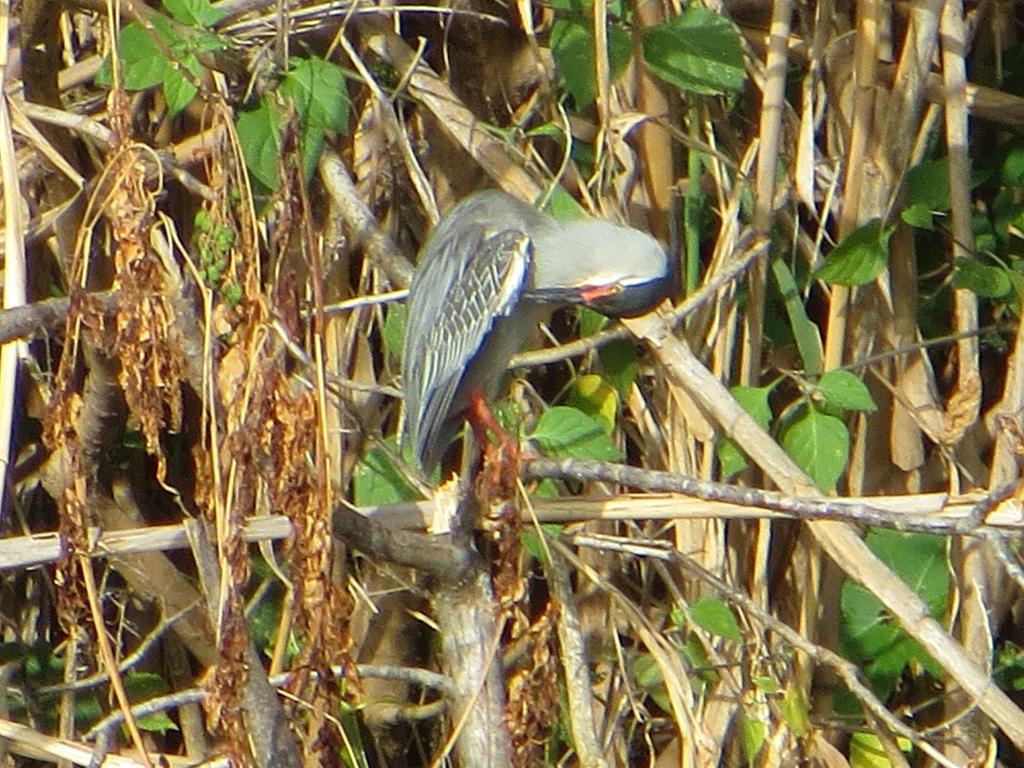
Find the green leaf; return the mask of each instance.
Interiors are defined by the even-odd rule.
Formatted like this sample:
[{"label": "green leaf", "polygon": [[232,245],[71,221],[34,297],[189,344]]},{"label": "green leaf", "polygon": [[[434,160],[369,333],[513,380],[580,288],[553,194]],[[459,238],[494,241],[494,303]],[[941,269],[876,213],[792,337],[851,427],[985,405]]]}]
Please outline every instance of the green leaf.
[{"label": "green leaf", "polygon": [[[159,675],[147,672],[132,672],[124,677],[124,685],[129,697],[133,703],[140,703],[167,693],[171,689],[166,681]],[[166,714],[157,713],[138,720],[138,724],[141,729],[146,731],[164,733],[170,730],[177,730],[177,726]]]},{"label": "green leaf", "polygon": [[[146,29],[136,23],[129,24],[121,31],[120,44],[122,71],[125,87],[130,90],[142,90],[161,85],[167,100],[169,114],[173,117],[184,109],[198,93],[197,81],[202,78],[204,70],[195,53],[221,49],[225,47],[224,41],[216,35],[194,32],[177,24],[171,19],[161,14],[153,14],[148,18],[152,29]],[[153,37],[158,37],[163,47]],[[109,71],[103,75],[109,77]]]},{"label": "green leaf", "polygon": [[[273,647],[280,624],[282,611],[284,590],[281,584],[272,582],[254,605],[250,604],[246,612],[249,635],[258,648],[265,653]],[[262,567],[274,581],[278,578],[261,559],[256,562],[264,563]]]},{"label": "green leaf", "polygon": [[[948,156],[924,162],[908,170],[905,179],[906,194],[905,201],[908,208],[914,207],[917,211],[938,212],[948,212],[950,208],[949,192],[950,188],[950,169]],[[970,184],[973,189],[985,181],[987,173],[971,172]]]},{"label": "green leaf", "polygon": [[691,685],[698,696],[702,695],[706,687],[713,686],[719,682],[719,674],[709,656],[707,650],[701,642],[696,633],[690,632],[687,636],[686,641],[680,649],[680,653],[683,657],[694,669],[694,674],[691,678]]},{"label": "green leaf", "polygon": [[743,750],[747,760],[747,765],[751,768],[758,763],[756,759],[764,745],[767,737],[767,725],[763,721],[749,717],[744,712],[741,717],[741,729]]},{"label": "green leaf", "polygon": [[535,530],[531,529],[524,529],[520,535],[520,542],[524,550],[537,561],[542,562],[545,560],[544,547],[540,539]]},{"label": "green leaf", "polygon": [[1012,145],[1007,151],[1002,163],[1000,170],[1000,176],[1002,184],[1009,186],[1020,186],[1024,181],[1024,144],[1019,143],[1019,139],[1017,144]]},{"label": "green leaf", "polygon": [[790,682],[787,686],[781,702],[781,714],[783,719],[798,738],[803,738],[811,730],[810,708],[801,688],[798,684]]},{"label": "green leaf", "polygon": [[716,450],[720,466],[720,471],[723,478],[727,479],[747,468],[749,464],[745,455],[735,442],[730,438],[724,438],[719,442]]},{"label": "green leaf", "polygon": [[846,467],[849,454],[849,434],[845,425],[840,419],[809,408],[804,415],[791,424],[782,437],[782,446],[789,455],[815,482],[823,492],[832,492]]},{"label": "green leaf", "polygon": [[348,96],[346,79],[343,70],[335,64],[316,57],[296,60],[281,85],[281,94],[292,100],[303,123],[321,130],[328,130],[347,134],[349,127],[350,100]]},{"label": "green leaf", "polygon": [[639,370],[639,360],[636,347],[630,340],[617,340],[604,345],[599,350],[599,359],[607,379],[623,400],[628,398],[633,384],[636,380]]},{"label": "green leaf", "polygon": [[123,83],[127,90],[144,90],[162,83],[168,71],[174,71],[170,63],[149,32],[136,22],[132,22],[121,31],[120,40],[120,49]]},{"label": "green leaf", "polygon": [[[943,678],[942,668],[907,634],[875,595],[855,582],[848,581],[842,586],[840,608],[841,619],[839,641],[841,651],[850,660],[862,665],[874,689],[885,698],[895,689],[896,683],[911,663],[919,664],[936,679]],[[890,530],[872,529],[865,540],[869,548],[927,604],[932,616],[938,617],[944,614],[949,598],[949,587],[946,542],[943,537],[920,534],[905,534]]]},{"label": "green leaf", "polygon": [[670,610],[668,617],[669,626],[673,629],[680,630],[686,625],[686,615],[685,611],[682,607],[676,606]]},{"label": "green leaf", "polygon": [[278,182],[278,166],[280,151],[280,132],[282,116],[280,111],[269,98],[264,98],[256,109],[240,113],[236,122],[236,128],[247,168],[252,176],[267,189],[276,190]]},{"label": "green leaf", "polygon": [[950,210],[949,194],[950,184],[949,158],[947,157],[936,160],[925,162],[911,168],[907,172],[905,180],[906,186],[906,202],[908,206],[920,205],[924,207],[930,212],[945,212]]},{"label": "green leaf", "polygon": [[901,628],[885,618],[885,608],[877,598],[867,590],[856,583],[847,581],[844,585],[841,594],[841,608],[842,618],[839,645],[844,656],[854,662],[865,666],[865,671],[874,690],[882,697],[887,697],[895,688],[896,681],[918,650]]},{"label": "green leaf", "polygon": [[788,264],[781,257],[776,257],[771,260],[772,271],[784,302],[791,329],[806,372],[812,376],[822,371],[822,345],[818,327],[809,319],[804,302]]},{"label": "green leaf", "polygon": [[863,285],[875,279],[887,266],[889,254],[889,240],[893,231],[892,227],[885,227],[881,219],[875,219],[851,233],[826,256],[825,264],[814,273],[814,277],[831,284],[851,286]]},{"label": "green leaf", "polygon": [[1002,267],[986,265],[974,259],[966,258],[957,258],[951,284],[956,288],[970,290],[981,298],[998,299],[1006,296],[1012,291],[1012,285],[1006,270]]},{"label": "green leaf", "polygon": [[308,180],[312,177],[324,143],[326,130],[346,134],[349,129],[350,105],[344,73],[338,66],[317,57],[296,60],[291,70],[281,85],[281,93],[294,104],[301,128],[301,141],[303,178]]},{"label": "green leaf", "polygon": [[[526,528],[521,532],[520,540],[523,547],[536,561],[547,564],[547,548],[534,528]],[[557,524],[545,524],[540,527],[544,535],[551,538],[559,538],[563,532],[564,526]]]},{"label": "green leaf", "polygon": [[[128,24],[120,33],[119,46],[124,86],[130,90],[144,90],[161,84],[167,101],[169,114],[173,117],[187,106],[198,92],[197,82],[203,77],[204,69],[197,57],[197,53],[221,49],[227,46],[223,39],[213,34],[184,27],[162,14],[154,13],[148,17],[150,28],[145,28],[137,23]],[[111,80],[109,59],[102,66],[96,78],[100,84],[109,84]]]},{"label": "green leaf", "polygon": [[[972,228],[976,234],[975,253],[982,253],[988,250],[1002,250],[1001,246],[1015,236],[1011,234],[1011,227],[1019,232],[1024,219],[1024,208],[1020,205],[1020,188],[1010,187],[1000,190],[990,204],[988,214],[982,211],[974,211],[972,218]],[[997,243],[996,247],[985,249],[976,245],[979,241],[983,243],[986,235]]]},{"label": "green leaf", "polygon": [[131,672],[124,677],[124,683],[125,689],[131,701],[138,703],[166,693],[170,690],[169,685],[161,676],[148,672]]},{"label": "green leaf", "polygon": [[944,614],[950,594],[947,551],[947,539],[941,536],[918,533],[906,533],[885,529],[872,529],[864,539],[868,547],[908,585],[928,606],[933,615],[937,617]]},{"label": "green leaf", "polygon": [[622,460],[622,454],[594,419],[577,409],[564,406],[556,406],[547,410],[540,418],[530,438],[538,445],[542,452],[549,456],[612,461]]},{"label": "green leaf", "polygon": [[1006,271],[1006,275],[1010,282],[1014,293],[1015,301],[1011,302],[1013,312],[1019,316],[1021,313],[1020,308],[1022,303],[1024,303],[1024,275],[1012,269]]},{"label": "green leaf", "polygon": [[934,230],[934,224],[933,215],[931,209],[923,203],[915,203],[910,205],[901,212],[901,218],[909,225],[921,229],[930,231]]},{"label": "green leaf", "polygon": [[[357,464],[353,478],[353,496],[356,504],[362,506],[380,506],[419,499],[420,495],[417,490],[396,467],[385,451],[378,447],[373,449]],[[395,443],[392,438],[385,442],[394,449]]]},{"label": "green leaf", "polygon": [[43,684],[58,679],[63,667],[63,660],[52,652],[51,648],[43,641],[36,641],[31,647],[25,660],[25,672],[29,679],[37,685]]},{"label": "green leaf", "polygon": [[597,152],[593,143],[582,140],[574,140],[571,146],[571,158],[581,170],[587,174],[591,174],[595,171],[595,167],[598,157]]},{"label": "green leaf", "polygon": [[[743,385],[733,386],[730,391],[745,411],[752,416],[759,425],[766,429],[770,426],[772,414],[769,402],[771,387],[752,387]],[[731,438],[724,437],[719,443],[716,450],[720,465],[721,476],[727,478],[745,469],[748,465],[745,453]]]},{"label": "green leaf", "polygon": [[233,282],[226,282],[222,288],[222,297],[227,306],[232,307],[237,307],[240,303],[244,295],[244,290],[240,284]]},{"label": "green leaf", "polygon": [[[927,654],[888,614],[881,602],[866,589],[852,582],[847,582],[842,589],[841,598],[842,620],[839,645],[844,656],[861,665],[874,690],[883,698],[887,698],[896,688],[897,682],[912,662],[918,662],[927,669],[933,669],[934,663]],[[941,669],[936,677],[941,677]]]},{"label": "green leaf", "polygon": [[821,377],[817,385],[817,389],[829,407],[835,408],[845,411],[859,411],[872,412],[877,410],[877,406],[864,382],[851,372],[842,370],[834,370],[826,373]]},{"label": "green leaf", "polygon": [[175,722],[168,716],[163,713],[157,713],[136,719],[136,723],[140,730],[155,733],[165,734],[169,731],[175,731],[179,729]]},{"label": "green leaf", "polygon": [[177,69],[167,69],[163,83],[163,89],[167,103],[169,115],[173,117],[186,108],[198,92],[198,88]]},{"label": "green leaf", "polygon": [[[193,54],[200,54],[227,50],[230,46],[228,42],[221,36],[211,32],[199,30],[200,31],[193,31],[186,42],[188,51]],[[196,63],[194,67],[190,65],[190,68],[197,77],[201,76],[202,67],[196,59]]]},{"label": "green leaf", "polygon": [[658,707],[667,712],[672,712],[672,707],[664,681],[664,675],[660,666],[652,655],[648,653],[644,653],[635,660],[633,668],[636,684],[648,694]]},{"label": "green leaf", "polygon": [[96,696],[91,694],[76,697],[74,701],[74,714],[77,721],[83,724],[91,724],[95,723],[105,714],[104,710]]},{"label": "green leaf", "polygon": [[[578,15],[586,15],[593,6],[593,0],[551,0],[550,5],[552,9]],[[624,6],[623,0],[611,0],[607,4],[608,14],[615,18],[622,18],[625,14],[626,10]]]},{"label": "green leaf", "polygon": [[557,122],[547,122],[527,129],[524,134],[528,138],[538,138],[542,137],[551,138],[559,142],[559,144],[564,144],[564,130]]},{"label": "green leaf", "polygon": [[386,349],[399,360],[402,358],[406,326],[408,315],[408,305],[404,303],[394,303],[387,306],[384,325],[382,331],[382,338]]},{"label": "green leaf", "polygon": [[537,484],[532,493],[536,498],[549,499],[554,499],[562,496],[559,486],[551,478],[545,478]]},{"label": "green leaf", "polygon": [[[552,29],[550,48],[557,68],[565,84],[566,90],[572,97],[578,110],[583,110],[592,104],[597,94],[595,61],[596,57],[592,22],[578,15],[557,20]],[[609,69],[612,82],[621,75],[631,56],[631,42],[628,32],[618,24],[609,24],[607,28]]]},{"label": "green leaf", "polygon": [[170,15],[180,22],[191,27],[210,28],[227,15],[224,10],[216,8],[207,0],[163,0],[163,4]]},{"label": "green leaf", "polygon": [[326,138],[323,130],[312,126],[304,126],[302,132],[301,149],[302,169],[303,173],[302,178],[307,182],[314,177],[317,163],[320,157]]},{"label": "green leaf", "polygon": [[609,322],[608,318],[600,313],[588,307],[580,307],[578,312],[580,328],[580,336],[585,337],[590,336],[599,331]]},{"label": "green leaf", "polygon": [[559,184],[552,191],[545,207],[546,212],[559,221],[576,221],[587,217],[586,210]]},{"label": "green leaf", "polygon": [[710,675],[705,679],[709,682],[713,682],[716,679],[714,670],[712,668],[712,662],[705,647],[694,633],[689,633],[686,642],[680,650],[682,656],[686,659],[689,664],[702,673],[706,672]]},{"label": "green leaf", "polygon": [[690,605],[689,614],[691,620],[706,631],[736,643],[742,642],[742,634],[734,614],[729,606],[723,601],[706,597]]},{"label": "green leaf", "polygon": [[569,404],[591,417],[599,424],[607,435],[611,435],[614,430],[618,413],[619,403],[618,393],[607,381],[597,374],[588,374],[578,377],[569,399]]},{"label": "green leaf", "polygon": [[755,421],[761,427],[767,429],[770,425],[773,416],[769,402],[769,398],[772,390],[772,386],[756,387],[741,385],[736,385],[730,389],[730,392],[740,405]]},{"label": "green leaf", "polygon": [[772,695],[777,694],[781,691],[781,687],[776,679],[770,676],[764,675],[752,675],[751,682],[759,693]]},{"label": "green leaf", "polygon": [[736,28],[728,19],[700,6],[691,6],[682,14],[644,32],[643,41],[644,58],[648,66],[661,78],[685,91],[709,95],[737,93],[744,87],[746,77],[739,34]]},{"label": "green leaf", "polygon": [[[850,768],[892,768],[892,765],[880,740],[874,733],[858,732],[853,734],[850,740]],[[912,743],[904,737],[897,737],[896,742],[899,749],[908,753],[912,751]]]},{"label": "green leaf", "polygon": [[995,667],[993,677],[1004,691],[1024,691],[1024,655],[1019,647],[1011,641],[1006,641],[1004,645],[997,651]]},{"label": "green leaf", "polygon": [[594,101],[596,94],[593,38],[585,22],[577,18],[569,18],[556,21],[552,29],[550,47],[557,69],[565,84],[566,90],[573,98],[578,109],[585,109]]}]

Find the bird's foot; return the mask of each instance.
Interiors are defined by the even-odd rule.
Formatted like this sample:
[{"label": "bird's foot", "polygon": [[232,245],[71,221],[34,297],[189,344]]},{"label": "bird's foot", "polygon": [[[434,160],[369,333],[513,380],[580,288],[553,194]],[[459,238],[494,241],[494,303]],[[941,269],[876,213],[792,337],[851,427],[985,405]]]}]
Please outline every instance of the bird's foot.
[{"label": "bird's foot", "polygon": [[475,391],[470,394],[466,416],[481,448],[483,455],[483,465],[480,480],[495,491],[500,488],[514,489],[518,472],[519,456],[519,446],[500,425],[485,400],[481,392]]}]

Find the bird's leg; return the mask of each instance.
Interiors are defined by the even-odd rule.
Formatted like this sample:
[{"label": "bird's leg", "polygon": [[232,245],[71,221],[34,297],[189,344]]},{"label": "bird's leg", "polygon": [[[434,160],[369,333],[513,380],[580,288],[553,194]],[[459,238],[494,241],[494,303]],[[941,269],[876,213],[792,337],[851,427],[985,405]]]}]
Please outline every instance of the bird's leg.
[{"label": "bird's leg", "polygon": [[[505,501],[514,497],[519,470],[520,449],[517,443],[509,437],[499,424],[487,404],[481,392],[475,391],[470,394],[469,405],[466,412],[466,417],[481,445],[482,457],[481,470],[477,477],[479,499],[484,509],[503,508],[505,504],[494,504],[499,500]],[[495,446],[490,437],[489,432],[497,438],[499,445]],[[486,518],[490,519],[489,513],[485,513]],[[506,527],[499,525],[499,530]]]},{"label": "bird's leg", "polygon": [[517,465],[519,458],[519,446],[505,431],[499,424],[486,402],[482,392],[474,389],[469,396],[469,405],[467,409],[467,420],[472,428],[485,452],[490,444],[488,431],[498,439],[503,456],[509,464]]}]

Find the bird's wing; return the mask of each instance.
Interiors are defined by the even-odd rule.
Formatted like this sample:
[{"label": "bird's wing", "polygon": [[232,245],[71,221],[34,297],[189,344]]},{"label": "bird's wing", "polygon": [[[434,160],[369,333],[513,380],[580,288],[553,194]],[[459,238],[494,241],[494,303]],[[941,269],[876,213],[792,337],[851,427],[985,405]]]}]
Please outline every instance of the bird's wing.
[{"label": "bird's wing", "polygon": [[524,291],[529,278],[532,260],[532,243],[525,233],[517,229],[494,230],[492,222],[477,221],[437,232],[425,249],[409,302],[409,315],[403,359],[403,375],[405,379],[407,432],[421,462],[445,448],[437,442],[446,438],[446,423],[457,417],[451,410],[459,388],[497,320],[513,311]]}]

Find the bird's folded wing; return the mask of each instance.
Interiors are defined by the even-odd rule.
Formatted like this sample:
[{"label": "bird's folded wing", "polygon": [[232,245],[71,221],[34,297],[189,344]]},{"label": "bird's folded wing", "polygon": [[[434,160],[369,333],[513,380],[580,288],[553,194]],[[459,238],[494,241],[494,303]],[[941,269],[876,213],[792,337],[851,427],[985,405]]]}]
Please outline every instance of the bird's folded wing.
[{"label": "bird's folded wing", "polygon": [[410,298],[407,332],[415,334],[407,339],[403,368],[405,376],[415,376],[416,385],[407,391],[406,422],[418,455],[422,459],[442,434],[458,390],[472,361],[484,345],[497,320],[510,314],[522,297],[529,279],[532,260],[532,245],[528,235],[516,229],[490,230],[482,223],[428,245],[415,290]]}]

